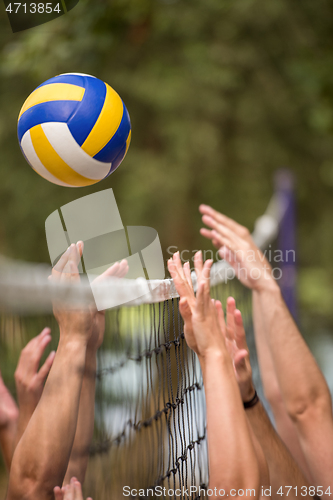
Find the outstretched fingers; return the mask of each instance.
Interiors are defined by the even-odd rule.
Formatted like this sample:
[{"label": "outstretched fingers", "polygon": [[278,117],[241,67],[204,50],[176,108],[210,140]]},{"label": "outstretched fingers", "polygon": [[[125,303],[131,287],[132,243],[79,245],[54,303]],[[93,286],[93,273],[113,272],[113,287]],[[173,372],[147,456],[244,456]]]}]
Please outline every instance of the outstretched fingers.
[{"label": "outstretched fingers", "polygon": [[42,357],[46,347],[51,341],[51,332],[50,328],[46,327],[42,331],[41,333],[31,340],[28,343],[24,348],[21,353],[17,368],[17,371],[21,372],[22,377],[30,377],[36,374]]},{"label": "outstretched fingers", "polygon": [[236,308],[236,303],[234,298],[232,297],[228,297],[227,302],[226,310],[227,322],[226,330],[227,332],[227,336],[230,341],[234,341],[235,339],[235,325],[234,312]]},{"label": "outstretched fingers", "polygon": [[241,313],[238,309],[235,309],[234,313],[235,329],[235,338],[238,348],[246,350],[247,352],[249,351],[246,340],[246,335],[243,323],[243,321]]},{"label": "outstretched fingers", "polygon": [[209,295],[210,285],[210,275],[211,269],[213,262],[213,260],[209,259],[207,260],[206,260],[203,266],[202,271],[200,278],[200,282],[202,281],[204,284],[206,289],[207,290]]},{"label": "outstretched fingers", "polygon": [[202,254],[201,250],[197,252],[196,252],[194,256],[194,266],[197,279],[198,283],[200,281],[203,268],[203,261]]},{"label": "outstretched fingers", "polygon": [[199,319],[202,320],[205,318],[206,309],[205,304],[205,285],[203,281],[201,281],[198,285],[196,296],[196,298],[195,309]]},{"label": "outstretched fingers", "polygon": [[243,237],[247,235],[248,231],[246,228],[224,214],[221,213],[209,206],[204,204],[199,205],[199,210],[203,217],[205,216],[214,219],[217,223],[226,227],[238,235],[238,236]]},{"label": "outstretched fingers", "polygon": [[225,338],[226,338],[226,325],[224,315],[224,313],[221,301],[217,300],[215,300],[215,308],[217,313],[217,317],[219,325],[220,328]]},{"label": "outstretched fingers", "polygon": [[[55,500],[83,500],[83,497],[81,484],[76,478],[72,478],[69,484],[66,485],[61,488],[57,486],[53,489]],[[87,500],[92,500],[92,498],[88,496]]]},{"label": "outstretched fingers", "polygon": [[76,245],[72,243],[68,248],[63,254],[53,268],[51,276],[48,278],[54,281],[68,282],[69,281],[76,282],[80,280],[78,268],[79,263],[81,259],[83,251],[83,242],[79,241]]},{"label": "outstretched fingers", "polygon": [[75,495],[74,499],[77,500],[83,500],[82,490],[80,482],[76,480],[74,483],[74,489]]},{"label": "outstretched fingers", "polygon": [[209,259],[209,260],[205,261],[200,278],[198,282],[198,287],[196,297],[196,310],[200,317],[205,317],[209,310],[211,304],[210,291],[210,272],[213,261]]},{"label": "outstretched fingers", "polygon": [[128,272],[129,268],[128,263],[126,259],[123,259],[120,263],[118,262],[115,263],[94,280],[94,284],[101,282],[110,277],[112,277],[123,278]]},{"label": "outstretched fingers", "polygon": [[185,276],[181,262],[179,251],[175,253],[174,254],[172,258],[172,259],[175,266],[176,270],[181,278],[184,280],[186,279]]},{"label": "outstretched fingers", "polygon": [[184,263],[184,269],[182,268],[180,259],[178,251],[177,253],[173,255],[173,258],[170,258],[167,263],[170,274],[174,282],[175,287],[180,297],[186,297],[189,301],[189,305],[194,298],[194,294],[191,277],[191,273],[189,263]]},{"label": "outstretched fingers", "polygon": [[190,288],[192,288],[192,284],[191,271],[189,262],[188,261],[184,263],[183,269],[185,278]]},{"label": "outstretched fingers", "polygon": [[54,493],[55,500],[63,500],[64,498],[64,494],[62,490],[59,486],[57,486],[53,489]]}]

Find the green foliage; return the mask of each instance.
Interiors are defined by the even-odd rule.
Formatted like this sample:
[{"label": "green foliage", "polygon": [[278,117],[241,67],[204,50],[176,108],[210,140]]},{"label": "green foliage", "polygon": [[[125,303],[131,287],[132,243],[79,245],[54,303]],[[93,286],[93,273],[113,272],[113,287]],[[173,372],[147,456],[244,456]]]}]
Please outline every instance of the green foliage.
[{"label": "green foliage", "polygon": [[[113,187],[125,225],[149,225],[158,230],[165,251],[170,244],[182,248],[210,248],[199,235],[200,219],[197,209],[200,202],[207,202],[250,227],[256,217],[262,213],[272,193],[272,176],[277,167],[288,165],[294,172],[297,180],[299,231],[298,256],[301,269],[315,268],[324,271],[330,287],[332,283],[333,232],[330,224],[333,214],[333,37],[333,4],[327,0],[291,2],[284,0],[175,0],[82,0],[69,14],[40,27],[13,35],[3,12],[0,21],[0,52],[1,89],[0,146],[2,155],[1,190],[0,252],[27,260],[48,261],[43,222],[53,210],[65,203],[100,189]],[[50,184],[35,174],[26,163],[18,147],[16,136],[16,120],[21,105],[32,90],[43,81],[59,73],[73,71],[90,73],[109,83],[120,93],[130,113],[133,127],[133,139],[128,155],[121,166],[110,178],[91,188],[67,189]],[[321,313],[320,298],[312,296],[312,308]],[[313,284],[310,271],[302,282],[310,290]]]}]

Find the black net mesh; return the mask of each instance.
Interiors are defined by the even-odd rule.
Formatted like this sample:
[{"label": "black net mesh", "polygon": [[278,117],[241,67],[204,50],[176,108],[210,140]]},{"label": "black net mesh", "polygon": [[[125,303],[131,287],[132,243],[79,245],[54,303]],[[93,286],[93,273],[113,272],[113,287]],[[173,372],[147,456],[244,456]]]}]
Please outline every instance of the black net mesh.
[{"label": "black net mesh", "polygon": [[[200,366],[195,354],[187,347],[183,332],[183,324],[178,308],[178,298],[163,302],[131,308],[122,308],[108,313],[106,338],[99,356],[98,382],[96,400],[96,426],[95,439],[91,451],[92,457],[87,478],[87,490],[98,499],[115,499],[133,491],[129,498],[156,498],[165,487],[162,498],[199,498],[199,486],[204,490],[208,485],[208,470],[204,391]],[[236,297],[238,307],[242,310],[247,330],[251,330],[251,293],[233,280],[213,288],[212,295],[224,304],[229,294]]]},{"label": "black net mesh", "polygon": [[[124,492],[128,498],[158,498],[163,490],[163,498],[199,498],[199,485],[203,490],[207,488],[209,476],[207,454],[204,388],[199,364],[195,354],[187,347],[183,332],[183,324],[178,308],[178,299],[171,299],[163,302],[132,307],[124,307],[107,311],[105,339],[98,355],[95,422],[95,432],[84,490],[95,500],[112,500],[124,498]],[[51,326],[53,339],[49,349],[56,349],[58,340],[58,329],[53,316],[14,316],[3,314],[1,318],[0,343],[0,364],[3,378],[14,395],[15,388],[13,375],[22,347],[46,326]],[[253,345],[251,303],[251,293],[235,280],[213,287],[212,296],[221,300],[224,307],[229,294],[236,298],[237,306],[242,312],[248,334],[249,344],[253,355],[252,364],[257,379],[258,373]],[[137,494],[129,494],[133,490],[137,490]]]}]

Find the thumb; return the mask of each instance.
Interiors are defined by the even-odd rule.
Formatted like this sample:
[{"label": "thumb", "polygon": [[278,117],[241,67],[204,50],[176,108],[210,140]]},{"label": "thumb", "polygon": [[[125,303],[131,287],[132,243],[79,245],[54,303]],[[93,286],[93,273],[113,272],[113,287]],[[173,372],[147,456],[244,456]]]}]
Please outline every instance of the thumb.
[{"label": "thumb", "polygon": [[184,322],[189,321],[191,321],[192,315],[191,309],[186,298],[184,297],[180,299],[179,306],[179,310],[183,318]]}]

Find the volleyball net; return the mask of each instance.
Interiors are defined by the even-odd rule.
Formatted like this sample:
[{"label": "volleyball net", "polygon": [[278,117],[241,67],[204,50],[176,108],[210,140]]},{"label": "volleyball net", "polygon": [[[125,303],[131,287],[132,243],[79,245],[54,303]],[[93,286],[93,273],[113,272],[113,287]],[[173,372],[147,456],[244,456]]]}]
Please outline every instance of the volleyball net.
[{"label": "volleyball net", "polygon": [[[106,329],[104,343],[98,354],[94,439],[90,451],[91,458],[86,479],[86,489],[90,496],[99,500],[112,500],[124,497],[133,498],[203,498],[209,477],[207,451],[204,389],[199,363],[194,353],[188,349],[184,338],[183,323],[178,307],[179,298],[171,279],[161,280],[146,284],[141,280],[111,280],[101,285],[98,292],[102,295],[114,294],[115,300],[121,304],[129,289],[136,298],[129,303],[108,310],[106,314]],[[20,351],[30,338],[36,335],[47,325],[57,332],[57,326],[52,315],[52,302],[55,298],[80,303],[91,300],[91,291],[88,282],[76,288],[51,284],[46,278],[50,271],[48,267],[18,263],[2,259],[0,263],[0,302],[1,318],[0,341],[0,366],[5,381],[14,394],[13,374]],[[252,332],[251,293],[235,279],[234,272],[225,261],[219,261],[212,266],[211,279],[212,296],[221,300],[223,305],[229,295],[233,296],[243,316],[251,352],[255,383],[261,394],[260,382]],[[287,212],[289,200],[279,191],[273,197],[265,214],[256,221],[253,238],[262,249],[268,248],[276,238]],[[51,349],[57,346],[57,334],[53,335]],[[196,289],[196,277],[192,272],[193,285]]]}]

